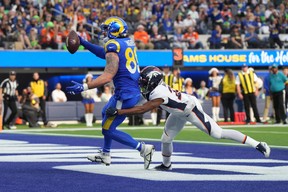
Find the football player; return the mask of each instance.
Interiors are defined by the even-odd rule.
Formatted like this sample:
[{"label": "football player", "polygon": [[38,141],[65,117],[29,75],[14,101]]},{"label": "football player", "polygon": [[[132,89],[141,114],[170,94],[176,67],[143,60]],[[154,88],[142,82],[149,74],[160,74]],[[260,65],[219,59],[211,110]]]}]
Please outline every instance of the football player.
[{"label": "football player", "polygon": [[141,71],[139,83],[144,97],[148,100],[144,105],[135,107],[128,109],[117,109],[112,107],[107,109],[106,113],[108,116],[138,114],[144,113],[152,109],[160,106],[163,109],[170,113],[165,125],[161,140],[162,142],[162,149],[163,163],[155,168],[157,170],[172,170],[171,161],[171,156],[173,149],[172,141],[175,137],[183,128],[187,121],[190,122],[198,128],[212,137],[216,139],[228,139],[236,141],[240,143],[247,144],[255,148],[262,153],[267,159],[270,154],[270,147],[264,142],[260,142],[238,131],[225,129],[220,128],[214,120],[204,112],[200,103],[196,97],[171,89],[171,87],[165,84],[162,79],[163,77],[162,72],[157,67],[149,66]]},{"label": "football player", "polygon": [[82,84],[72,81],[74,85],[66,88],[67,91],[73,94],[82,92],[86,90],[100,87],[113,80],[115,87],[115,93],[102,110],[102,133],[104,136],[104,145],[102,150],[98,154],[86,157],[91,161],[103,163],[110,166],[111,160],[110,152],[112,140],[114,140],[138,150],[143,158],[144,156],[144,168],[148,170],[154,150],[154,146],[137,141],[128,134],[116,129],[125,119],[127,115],[118,115],[111,117],[107,117],[105,114],[106,109],[109,107],[120,109],[132,108],[142,99],[138,82],[140,74],[140,71],[138,63],[135,44],[133,40],[129,38],[127,33],[128,29],[126,22],[118,17],[110,17],[105,20],[101,26],[102,31],[107,36],[104,48],[90,43],[80,38],[80,43],[98,57],[106,59],[106,66],[103,73],[99,77],[88,83]]}]

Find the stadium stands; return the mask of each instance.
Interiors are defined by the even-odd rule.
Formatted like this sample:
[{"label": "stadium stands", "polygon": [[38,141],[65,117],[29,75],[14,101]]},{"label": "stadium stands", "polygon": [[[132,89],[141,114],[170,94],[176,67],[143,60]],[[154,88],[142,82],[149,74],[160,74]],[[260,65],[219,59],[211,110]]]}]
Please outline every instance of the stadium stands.
[{"label": "stadium stands", "polygon": [[[218,34],[224,44],[222,48],[229,49],[231,40],[230,35],[232,26],[238,26],[242,35],[248,32],[248,27],[254,27],[257,34],[259,34],[261,39],[266,42],[267,48],[282,48],[286,46],[287,37],[278,34],[286,34],[288,30],[288,19],[287,2],[277,1],[264,1],[260,4],[257,0],[248,1],[244,0],[240,1],[232,0],[187,0],[143,1],[132,0],[130,1],[122,0],[98,1],[86,0],[82,1],[74,0],[47,0],[43,1],[21,0],[9,0],[0,2],[0,49],[65,49],[65,39],[70,30],[77,30],[78,34],[84,38],[96,43],[101,44],[100,31],[99,27],[102,21],[109,16],[116,15],[125,19],[129,26],[129,33],[132,35],[140,24],[144,26],[149,34],[152,35],[152,27],[156,25],[162,35],[167,35],[170,43],[173,45],[173,37],[177,28],[181,28],[183,36],[189,27],[193,27],[195,32],[199,34],[199,40],[203,45],[206,50],[209,46],[209,39],[217,24],[221,27],[221,32]],[[247,43],[244,43],[244,48],[247,48]],[[196,41],[191,38],[190,41]]]}]

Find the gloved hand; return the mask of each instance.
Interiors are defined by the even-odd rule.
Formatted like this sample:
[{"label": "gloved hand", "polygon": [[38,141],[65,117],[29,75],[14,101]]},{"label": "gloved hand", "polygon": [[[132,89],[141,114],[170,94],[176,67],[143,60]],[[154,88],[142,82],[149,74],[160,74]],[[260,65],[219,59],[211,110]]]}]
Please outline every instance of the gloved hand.
[{"label": "gloved hand", "polygon": [[81,84],[77,82],[73,81],[70,82],[74,84],[75,85],[67,87],[66,89],[67,93],[74,95],[75,94],[81,93],[81,92],[86,90],[88,89],[88,85],[86,84]]},{"label": "gloved hand", "polygon": [[110,108],[106,109],[106,113],[107,117],[117,116],[116,115],[118,114],[118,110],[117,109],[113,107],[108,107]]}]

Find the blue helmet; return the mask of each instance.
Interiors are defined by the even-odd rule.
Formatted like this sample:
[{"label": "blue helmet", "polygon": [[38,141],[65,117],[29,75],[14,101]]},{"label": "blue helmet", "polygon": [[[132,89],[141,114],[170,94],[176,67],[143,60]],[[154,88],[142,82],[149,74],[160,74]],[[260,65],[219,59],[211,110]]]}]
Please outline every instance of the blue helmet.
[{"label": "blue helmet", "polygon": [[101,24],[101,28],[102,32],[108,33],[107,34],[108,38],[113,39],[117,38],[126,37],[127,36],[128,28],[127,23],[122,19],[118,17],[114,16],[108,18]]}]

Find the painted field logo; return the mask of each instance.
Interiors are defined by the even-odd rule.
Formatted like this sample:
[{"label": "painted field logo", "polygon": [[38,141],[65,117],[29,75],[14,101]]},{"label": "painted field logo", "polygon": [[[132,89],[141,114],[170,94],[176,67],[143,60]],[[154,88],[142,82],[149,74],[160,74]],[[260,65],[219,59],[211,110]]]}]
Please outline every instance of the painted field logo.
[{"label": "painted field logo", "polygon": [[[173,171],[165,172],[166,173],[153,170],[144,170],[142,159],[136,151],[130,150],[117,149],[112,151],[113,163],[111,166],[104,166],[87,162],[86,157],[87,154],[92,154],[99,148],[91,146],[73,146],[54,144],[31,144],[27,142],[6,140],[0,140],[0,162],[57,162],[58,166],[52,168],[70,171],[76,171],[84,173],[89,173],[132,178],[157,181],[245,181],[288,181],[288,161],[283,160],[261,159],[220,159],[197,157],[192,154],[178,152],[174,153],[173,160]],[[154,154],[152,168],[156,165],[160,163],[162,158],[159,151]],[[74,161],[76,165],[71,165]],[[271,164],[272,166],[266,165]]]}]

